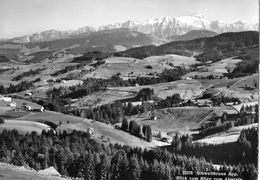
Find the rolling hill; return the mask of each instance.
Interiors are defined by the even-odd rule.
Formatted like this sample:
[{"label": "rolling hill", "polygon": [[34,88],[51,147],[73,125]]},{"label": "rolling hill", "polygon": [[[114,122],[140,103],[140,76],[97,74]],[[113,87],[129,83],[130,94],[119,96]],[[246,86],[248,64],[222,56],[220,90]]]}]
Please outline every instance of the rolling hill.
[{"label": "rolling hill", "polygon": [[170,41],[186,41],[195,39],[208,37],[212,37],[218,34],[212,31],[204,30],[193,30],[185,34],[181,35],[177,35],[168,37],[167,39]]},{"label": "rolling hill", "polygon": [[143,58],[154,55],[177,54],[189,56],[200,53],[196,58],[200,61],[204,62],[207,61],[215,61],[229,57],[235,56],[240,54],[243,49],[249,48],[259,43],[259,33],[255,31],[244,31],[246,32],[226,33],[220,34],[216,36],[212,37],[202,38],[197,39],[188,41],[184,41],[172,42],[157,46],[152,45],[134,48],[121,52],[116,55],[121,56],[128,56],[138,58]]},{"label": "rolling hill", "polygon": [[152,38],[145,34],[125,28],[119,28],[115,29],[109,29],[91,33],[87,33],[64,38],[46,41],[38,42],[30,42],[25,44],[9,42],[0,42],[0,61],[8,62],[6,58],[2,57],[4,56],[8,58],[20,61],[31,62],[39,62],[45,59],[54,59],[59,54],[64,56],[69,55],[75,55],[82,54],[89,51],[98,51],[113,52],[117,51],[121,49],[124,50],[133,47],[147,45],[152,44],[153,42]]},{"label": "rolling hill", "polygon": [[98,50],[109,51],[115,51],[114,46],[120,45],[124,47],[129,48],[135,46],[139,46],[151,44],[152,42],[151,38],[144,34],[139,32],[128,30],[130,29],[110,29],[112,30],[108,30],[100,31],[95,33],[82,35],[71,38],[62,39],[53,41],[47,41],[43,42],[31,43],[26,44],[26,48],[31,48],[39,46],[41,49],[48,48],[49,50],[58,49],[68,49],[68,53],[79,54],[77,53],[82,53],[88,51]]}]

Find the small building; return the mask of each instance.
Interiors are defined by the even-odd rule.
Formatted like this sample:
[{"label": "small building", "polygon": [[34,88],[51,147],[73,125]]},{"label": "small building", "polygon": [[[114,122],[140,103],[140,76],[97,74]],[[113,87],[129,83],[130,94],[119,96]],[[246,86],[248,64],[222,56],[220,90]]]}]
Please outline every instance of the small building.
[{"label": "small building", "polygon": [[139,87],[140,86],[137,82],[135,85],[135,87]]},{"label": "small building", "polygon": [[190,77],[186,77],[185,80],[192,80],[192,78]]},{"label": "small building", "polygon": [[28,111],[31,111],[32,109],[32,107],[28,105],[24,105],[24,109]]},{"label": "small building", "polygon": [[41,106],[40,111],[40,112],[44,112],[45,110],[43,106]]},{"label": "small building", "polygon": [[89,134],[92,138],[94,135],[94,128],[90,127],[87,129],[87,134]]},{"label": "small building", "polygon": [[224,104],[227,106],[231,106],[235,104],[235,102],[228,102]]},{"label": "small building", "polygon": [[11,102],[12,98],[10,97],[5,97],[0,95],[0,101],[9,102]]},{"label": "small building", "polygon": [[41,108],[37,108],[33,109],[33,111],[38,112],[44,112],[45,110],[43,106],[39,107]]},{"label": "small building", "polygon": [[25,96],[32,96],[32,93],[31,92],[27,92],[26,91]]},{"label": "small building", "polygon": [[14,102],[12,102],[8,105],[11,107],[16,107],[16,103]]}]

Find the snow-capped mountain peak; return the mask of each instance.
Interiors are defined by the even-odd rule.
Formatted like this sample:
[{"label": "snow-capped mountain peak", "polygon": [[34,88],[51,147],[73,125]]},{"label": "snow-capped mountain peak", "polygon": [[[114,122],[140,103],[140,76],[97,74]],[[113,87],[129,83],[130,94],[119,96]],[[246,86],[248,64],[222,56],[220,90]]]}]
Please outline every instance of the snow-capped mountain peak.
[{"label": "snow-capped mountain peak", "polygon": [[190,15],[191,16],[198,18],[205,19],[205,16],[201,13],[198,12]]},{"label": "snow-capped mountain peak", "polygon": [[32,42],[47,41],[75,36],[94,32],[103,30],[119,28],[128,28],[131,30],[138,31],[143,33],[148,34],[156,38],[164,40],[171,36],[178,35],[182,35],[189,32],[193,30],[207,30],[212,31],[217,33],[230,32],[244,31],[251,30],[258,30],[258,24],[251,25],[245,22],[239,21],[232,23],[226,23],[221,20],[210,21],[203,14],[199,13],[195,13],[187,16],[176,17],[172,17],[168,16],[162,18],[156,19],[150,19],[142,22],[130,20],[121,23],[117,23],[98,26],[99,27],[86,26],[73,31],[64,31],[50,30],[37,33],[30,35],[19,37],[12,39],[13,42],[17,42],[24,43]]}]

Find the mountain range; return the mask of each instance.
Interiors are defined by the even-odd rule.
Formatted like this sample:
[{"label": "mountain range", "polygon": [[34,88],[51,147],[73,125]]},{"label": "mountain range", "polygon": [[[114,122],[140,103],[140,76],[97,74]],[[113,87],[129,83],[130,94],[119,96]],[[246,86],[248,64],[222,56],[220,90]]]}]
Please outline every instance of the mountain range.
[{"label": "mountain range", "polygon": [[181,35],[189,32],[193,30],[205,30],[212,31],[216,33],[231,32],[235,32],[253,30],[258,30],[258,24],[249,24],[245,22],[240,21],[233,23],[226,23],[220,20],[212,21],[209,20],[204,16],[200,13],[196,13],[188,16],[174,17],[166,17],[158,19],[147,20],[143,22],[134,21],[130,20],[122,23],[118,23],[103,25],[96,27],[87,26],[74,30],[67,31],[49,30],[41,32],[14,38],[10,39],[11,42],[22,43],[39,42],[44,41],[48,41],[67,38],[84,35],[99,31],[104,30],[119,28],[127,28],[131,30],[141,32],[148,35],[154,39],[165,41],[169,41],[170,37]]}]

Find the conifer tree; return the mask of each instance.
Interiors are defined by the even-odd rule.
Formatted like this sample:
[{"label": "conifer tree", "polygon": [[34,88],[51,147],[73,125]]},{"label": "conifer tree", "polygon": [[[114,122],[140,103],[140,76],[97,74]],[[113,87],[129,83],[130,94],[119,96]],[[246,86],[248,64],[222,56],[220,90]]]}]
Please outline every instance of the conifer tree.
[{"label": "conifer tree", "polygon": [[87,156],[86,157],[85,163],[84,166],[84,179],[87,180],[95,180],[95,168],[94,157],[92,153],[92,152],[89,151]]},{"label": "conifer tree", "polygon": [[141,168],[140,166],[137,158],[135,154],[134,156],[130,157],[129,164],[129,179],[134,180],[139,180],[141,175]]},{"label": "conifer tree", "polygon": [[100,157],[100,162],[101,163],[97,164],[96,175],[96,179],[99,180],[109,180],[110,178],[110,161],[109,157],[105,154],[101,154]]},{"label": "conifer tree", "polygon": [[121,127],[123,131],[128,131],[128,122],[126,118],[123,118],[122,125]]}]

